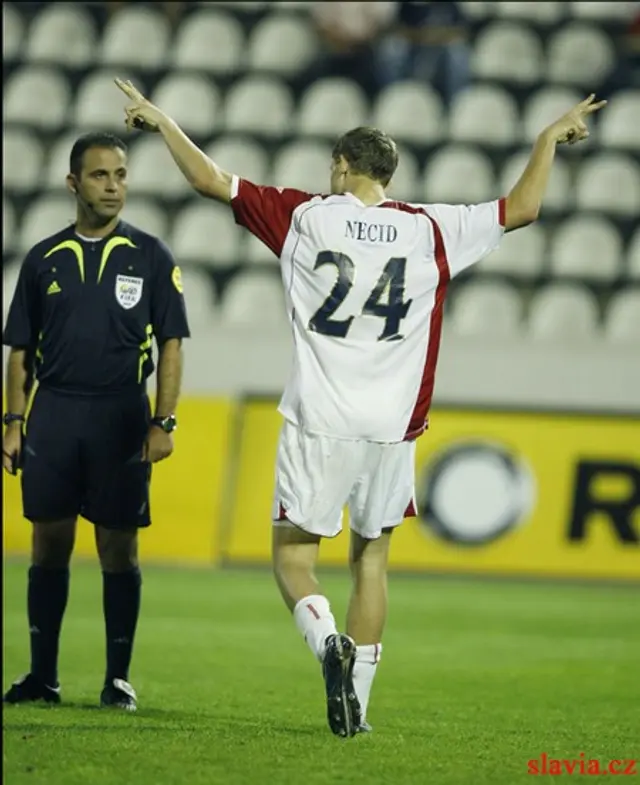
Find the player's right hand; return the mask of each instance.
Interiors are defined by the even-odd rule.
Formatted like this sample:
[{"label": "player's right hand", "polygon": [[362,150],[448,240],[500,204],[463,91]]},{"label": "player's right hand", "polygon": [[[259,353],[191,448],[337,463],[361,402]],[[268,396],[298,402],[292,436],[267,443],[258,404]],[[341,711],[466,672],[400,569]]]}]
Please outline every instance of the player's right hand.
[{"label": "player's right hand", "polygon": [[587,117],[602,108],[607,104],[606,100],[601,101],[594,103],[595,94],[591,94],[588,98],[581,102],[551,125],[545,130],[544,134],[549,135],[557,144],[574,144],[585,139],[589,136],[589,132],[586,122]]},{"label": "player's right hand", "polygon": [[125,123],[128,130],[136,129],[151,132],[159,132],[162,121],[167,119],[166,115],[157,107],[144,97],[136,87],[128,80],[122,80],[115,77],[115,83],[125,94],[130,99],[131,103],[125,107],[125,112],[126,118]]},{"label": "player's right hand", "polygon": [[21,424],[17,422],[11,424],[6,428],[3,439],[3,469],[12,475],[16,475],[20,460],[20,455],[22,447],[22,435]]}]

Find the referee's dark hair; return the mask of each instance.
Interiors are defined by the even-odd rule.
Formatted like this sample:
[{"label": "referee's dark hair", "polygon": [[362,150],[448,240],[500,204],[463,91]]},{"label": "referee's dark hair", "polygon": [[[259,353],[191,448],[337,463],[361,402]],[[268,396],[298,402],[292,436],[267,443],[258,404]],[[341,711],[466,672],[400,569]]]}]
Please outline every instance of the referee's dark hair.
[{"label": "referee's dark hair", "polygon": [[126,143],[118,137],[112,134],[104,132],[92,132],[83,135],[76,140],[72,148],[70,155],[70,172],[78,178],[81,176],[82,166],[84,153],[88,150],[94,148],[98,148],[121,149],[126,155],[128,149]]}]

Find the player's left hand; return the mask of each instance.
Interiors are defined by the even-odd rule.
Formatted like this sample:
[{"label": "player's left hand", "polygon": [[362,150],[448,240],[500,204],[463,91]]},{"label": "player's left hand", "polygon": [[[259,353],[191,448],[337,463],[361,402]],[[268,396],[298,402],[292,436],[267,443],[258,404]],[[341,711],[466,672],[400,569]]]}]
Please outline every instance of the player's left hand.
[{"label": "player's left hand", "polygon": [[125,123],[128,130],[136,129],[151,132],[158,132],[162,122],[168,119],[164,113],[147,99],[142,94],[129,80],[122,80],[115,77],[115,83],[125,94],[130,99],[131,103],[125,107],[126,118]]},{"label": "player's left hand", "polygon": [[172,454],[174,447],[173,437],[171,433],[167,433],[158,426],[152,425],[149,430],[143,450],[142,458],[143,462],[156,463],[167,458]]}]

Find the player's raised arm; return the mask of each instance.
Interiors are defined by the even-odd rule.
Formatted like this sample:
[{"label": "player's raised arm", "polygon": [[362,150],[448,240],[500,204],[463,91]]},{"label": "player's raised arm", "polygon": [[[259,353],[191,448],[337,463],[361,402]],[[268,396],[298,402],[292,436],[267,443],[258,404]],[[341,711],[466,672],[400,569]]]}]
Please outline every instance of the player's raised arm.
[{"label": "player's raised arm", "polygon": [[231,190],[232,174],[224,171],[190,140],[174,120],[165,114],[143,96],[131,82],[116,78],[115,83],[132,102],[125,108],[127,129],[137,128],[144,131],[161,133],[173,158],[191,186],[200,194],[224,203],[229,203],[232,197]]},{"label": "player's raised arm", "polygon": [[528,225],[537,219],[555,155],[556,145],[565,143],[574,144],[587,138],[589,134],[586,122],[588,116],[605,106],[607,101],[593,102],[596,95],[592,94],[555,122],[542,131],[535,143],[528,165],[519,180],[506,198],[505,207],[505,231],[513,230]]}]

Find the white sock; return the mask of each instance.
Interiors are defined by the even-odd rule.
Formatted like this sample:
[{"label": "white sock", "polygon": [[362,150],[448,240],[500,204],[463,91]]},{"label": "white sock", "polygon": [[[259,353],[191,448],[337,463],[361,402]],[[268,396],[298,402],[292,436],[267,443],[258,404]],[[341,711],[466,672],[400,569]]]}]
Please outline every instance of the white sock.
[{"label": "white sock", "polygon": [[382,643],[359,646],[356,647],[356,659],[353,674],[353,680],[356,694],[360,703],[362,715],[362,721],[365,721],[370,694],[378,663],[380,659],[382,648]]},{"label": "white sock", "polygon": [[321,595],[310,595],[300,600],[294,608],[293,614],[296,625],[316,658],[321,662],[324,655],[326,638],[330,635],[337,633],[336,623],[327,598]]}]

